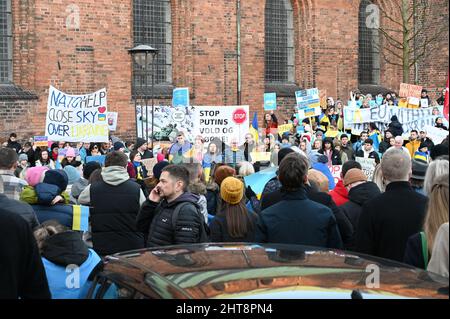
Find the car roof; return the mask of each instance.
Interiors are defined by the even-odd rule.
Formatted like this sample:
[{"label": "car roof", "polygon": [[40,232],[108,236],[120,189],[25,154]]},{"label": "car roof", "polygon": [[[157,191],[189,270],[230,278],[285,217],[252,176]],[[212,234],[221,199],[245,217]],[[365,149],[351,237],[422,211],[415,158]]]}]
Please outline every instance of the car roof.
[{"label": "car roof", "polygon": [[[442,288],[448,287],[448,279],[395,262],[364,255],[335,250],[313,247],[290,245],[275,245],[219,243],[175,246],[152,248],[117,254],[106,257],[105,272],[139,291],[150,296],[156,287],[160,287],[157,295],[168,298],[249,298],[257,296],[261,298],[283,298],[292,297],[303,298],[308,295],[327,296],[350,295],[353,290],[363,291],[364,296],[395,298],[399,297],[414,298],[449,298],[441,293]],[[370,275],[379,273],[379,285]]]}]

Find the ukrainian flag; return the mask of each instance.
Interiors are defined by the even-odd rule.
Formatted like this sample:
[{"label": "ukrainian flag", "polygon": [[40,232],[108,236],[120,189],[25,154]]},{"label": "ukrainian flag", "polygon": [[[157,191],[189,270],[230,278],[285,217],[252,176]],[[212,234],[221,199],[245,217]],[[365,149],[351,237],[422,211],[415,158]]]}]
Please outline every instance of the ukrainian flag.
[{"label": "ukrainian flag", "polygon": [[85,206],[75,205],[73,205],[73,223],[72,230],[79,231],[88,231],[89,225],[89,207]]},{"label": "ukrainian flag", "polygon": [[258,123],[257,112],[255,112],[249,131],[250,131],[250,134],[252,134],[255,141],[255,142],[259,142]]}]

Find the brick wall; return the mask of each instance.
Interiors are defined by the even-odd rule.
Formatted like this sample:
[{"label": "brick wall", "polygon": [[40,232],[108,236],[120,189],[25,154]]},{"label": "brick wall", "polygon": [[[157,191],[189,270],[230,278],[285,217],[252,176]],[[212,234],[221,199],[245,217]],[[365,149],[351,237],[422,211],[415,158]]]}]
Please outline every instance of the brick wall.
[{"label": "brick wall", "polygon": [[[108,91],[109,110],[119,112],[117,136],[133,139],[135,134],[134,113],[134,102],[131,96],[131,59],[126,50],[133,46],[132,31],[132,0],[113,1],[109,0],[82,0],[75,2],[67,0],[13,0],[14,42],[14,83],[35,93],[40,99],[33,102],[17,101],[17,108],[30,103],[32,112],[12,112],[15,116],[13,124],[2,118],[0,122],[0,135],[7,135],[13,127],[25,133],[43,133],[49,84],[72,94],[85,93],[106,87]],[[189,87],[191,92],[191,103],[198,105],[236,105],[241,98],[241,103],[250,105],[251,112],[258,111],[260,127],[263,119],[264,67],[264,0],[241,0],[241,93],[238,92],[237,53],[236,1],[195,0],[172,0],[172,12],[173,64],[173,85],[177,87]],[[318,87],[327,91],[327,95],[346,100],[350,90],[358,87],[358,12],[360,0],[293,0],[295,36],[295,80],[299,88]],[[448,66],[448,33],[440,49],[434,51],[433,56],[419,66],[420,83],[430,88],[442,87],[445,83]],[[382,64],[381,85],[397,90],[401,81],[401,68]],[[279,97],[280,110],[277,114],[281,120],[289,117],[295,101],[293,95]],[[432,0],[442,8],[437,19],[448,19],[448,3],[443,0]],[[0,112],[6,115],[5,107],[16,109],[15,103],[2,103]],[[155,103],[170,104],[170,97],[157,99]],[[394,0],[383,1],[392,10]]]}]

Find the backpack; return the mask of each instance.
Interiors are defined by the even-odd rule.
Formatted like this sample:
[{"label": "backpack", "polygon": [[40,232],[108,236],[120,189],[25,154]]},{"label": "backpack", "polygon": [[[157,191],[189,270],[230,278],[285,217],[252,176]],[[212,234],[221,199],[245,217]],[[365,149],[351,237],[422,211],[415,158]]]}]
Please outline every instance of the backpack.
[{"label": "backpack", "polygon": [[178,205],[177,205],[172,215],[172,228],[175,229],[176,227],[176,222],[178,218],[178,216],[182,208],[186,206],[191,205],[195,206],[195,211],[196,209],[198,217],[200,220],[200,228],[199,239],[199,243],[202,243],[209,242],[209,228],[205,222],[203,214],[202,214],[197,205],[195,205],[189,202],[184,202]]}]

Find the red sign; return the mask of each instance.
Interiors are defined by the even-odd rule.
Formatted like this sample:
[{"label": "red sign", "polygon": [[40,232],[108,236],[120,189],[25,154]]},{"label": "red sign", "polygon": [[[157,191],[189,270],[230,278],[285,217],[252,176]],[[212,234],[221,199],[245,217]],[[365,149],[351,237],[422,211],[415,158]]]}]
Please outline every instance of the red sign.
[{"label": "red sign", "polygon": [[247,114],[244,109],[238,109],[233,112],[232,117],[233,121],[237,124],[242,124],[246,121],[247,117]]}]

